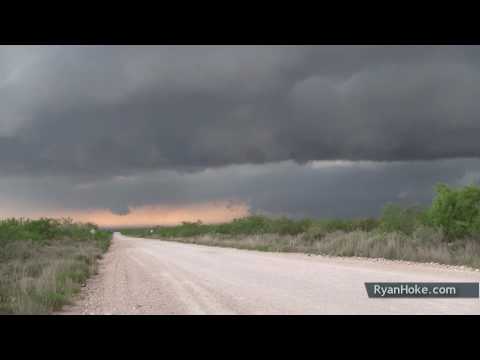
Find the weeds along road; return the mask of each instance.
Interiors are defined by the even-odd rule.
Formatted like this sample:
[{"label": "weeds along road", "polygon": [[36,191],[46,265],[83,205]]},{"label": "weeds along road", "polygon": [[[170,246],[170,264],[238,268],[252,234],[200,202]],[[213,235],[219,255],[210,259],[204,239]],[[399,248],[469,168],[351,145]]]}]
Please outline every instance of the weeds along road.
[{"label": "weeds along road", "polygon": [[445,282],[480,281],[480,272],[457,270],[431,265],[407,264],[394,262],[311,256],[299,254],[271,253],[195,245],[155,240],[132,238],[115,233],[111,248],[100,264],[100,273],[89,282],[80,295],[77,304],[62,312],[66,314],[480,314],[480,301],[475,299],[369,299],[366,294],[364,282]]}]

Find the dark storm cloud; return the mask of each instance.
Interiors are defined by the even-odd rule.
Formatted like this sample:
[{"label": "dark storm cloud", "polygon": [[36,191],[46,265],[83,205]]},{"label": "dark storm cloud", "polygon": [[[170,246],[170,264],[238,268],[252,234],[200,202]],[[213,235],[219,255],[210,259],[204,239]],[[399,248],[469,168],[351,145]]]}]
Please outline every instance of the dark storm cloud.
[{"label": "dark storm cloud", "polygon": [[3,175],[20,174],[31,175],[42,174],[110,176],[142,170],[174,169],[188,171],[231,164],[275,162],[290,159],[301,162],[318,159],[383,160],[413,160],[479,156],[480,114],[480,60],[478,47],[389,46],[247,47],[128,47],[108,46],[104,47],[41,47],[20,49],[2,48],[0,56],[0,126],[0,164]]}]

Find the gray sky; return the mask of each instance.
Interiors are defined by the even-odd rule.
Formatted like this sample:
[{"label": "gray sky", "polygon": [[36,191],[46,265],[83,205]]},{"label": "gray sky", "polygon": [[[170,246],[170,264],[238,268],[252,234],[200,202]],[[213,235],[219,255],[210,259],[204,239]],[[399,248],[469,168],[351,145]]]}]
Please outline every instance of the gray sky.
[{"label": "gray sky", "polygon": [[154,206],[176,209],[214,202],[244,204],[252,211],[297,216],[375,216],[387,201],[425,203],[431,199],[433,185],[438,181],[460,184],[478,181],[480,170],[480,48],[476,46],[105,46],[2,46],[0,50],[0,202],[0,216],[107,210],[124,217],[137,207]]}]

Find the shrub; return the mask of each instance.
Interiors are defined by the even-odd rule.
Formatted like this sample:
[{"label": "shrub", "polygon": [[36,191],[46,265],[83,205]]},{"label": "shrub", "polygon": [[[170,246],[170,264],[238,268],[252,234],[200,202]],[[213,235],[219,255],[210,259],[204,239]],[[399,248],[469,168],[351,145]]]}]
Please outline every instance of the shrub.
[{"label": "shrub", "polygon": [[307,239],[312,240],[316,240],[321,239],[328,233],[324,225],[318,222],[313,224],[307,229],[307,230],[305,235]]},{"label": "shrub", "polygon": [[436,227],[442,230],[448,239],[462,238],[479,232],[480,228],[480,187],[472,185],[461,188],[451,188],[444,184],[439,184],[436,188],[436,196],[433,201],[428,213],[430,222]]},{"label": "shrub", "polygon": [[276,233],[282,235],[297,235],[305,232],[311,223],[309,220],[301,220],[297,221],[283,217],[272,221],[270,229],[272,233]]},{"label": "shrub", "polygon": [[419,226],[425,223],[426,216],[424,211],[417,207],[410,207],[404,208],[395,204],[388,204],[383,210],[380,219],[380,229],[386,232],[400,232],[409,235]]}]

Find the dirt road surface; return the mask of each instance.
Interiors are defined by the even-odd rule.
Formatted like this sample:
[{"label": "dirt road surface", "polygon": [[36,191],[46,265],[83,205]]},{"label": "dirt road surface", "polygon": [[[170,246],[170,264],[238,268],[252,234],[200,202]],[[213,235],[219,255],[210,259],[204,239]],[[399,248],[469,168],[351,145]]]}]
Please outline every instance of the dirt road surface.
[{"label": "dirt road surface", "polygon": [[480,299],[368,299],[364,282],[480,282],[480,272],[442,267],[434,265],[315,256],[300,254],[271,253],[195,245],[156,240],[132,238],[115,233],[111,248],[101,261],[99,274],[91,279],[80,295],[76,304],[64,310],[62,314],[384,314],[480,314]]}]

